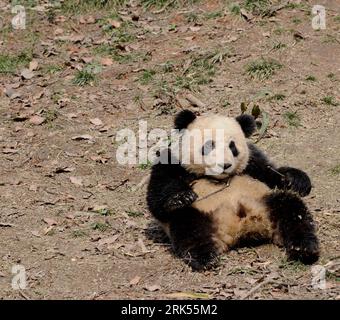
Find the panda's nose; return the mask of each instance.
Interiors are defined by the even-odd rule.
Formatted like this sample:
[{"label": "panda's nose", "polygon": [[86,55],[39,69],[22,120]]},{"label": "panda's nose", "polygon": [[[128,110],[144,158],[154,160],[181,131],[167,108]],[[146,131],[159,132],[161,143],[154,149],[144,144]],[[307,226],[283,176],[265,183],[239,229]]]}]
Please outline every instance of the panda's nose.
[{"label": "panda's nose", "polygon": [[226,170],[232,166],[230,163],[224,164],[224,168],[223,166],[224,170]]}]

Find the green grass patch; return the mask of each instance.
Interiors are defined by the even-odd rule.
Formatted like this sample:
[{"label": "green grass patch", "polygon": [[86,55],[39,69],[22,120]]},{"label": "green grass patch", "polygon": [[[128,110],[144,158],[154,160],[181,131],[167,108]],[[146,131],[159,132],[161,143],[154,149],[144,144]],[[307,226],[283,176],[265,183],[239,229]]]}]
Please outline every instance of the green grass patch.
[{"label": "green grass patch", "polygon": [[144,170],[150,169],[152,166],[152,162],[148,160],[146,163],[139,164],[138,167],[139,169]]},{"label": "green grass patch", "polygon": [[100,66],[96,64],[90,64],[85,66],[82,70],[78,70],[73,80],[73,83],[79,86],[84,86],[88,84],[93,84],[93,82],[95,82],[97,78],[97,74],[101,72],[101,66]]},{"label": "green grass patch", "polygon": [[86,12],[92,12],[95,10],[101,9],[112,10],[117,10],[127,3],[129,1],[127,0],[66,0],[62,2],[61,7],[61,11],[66,13],[73,14],[78,14]]},{"label": "green grass patch", "polygon": [[155,72],[157,71],[149,69],[151,70],[143,70],[142,74],[140,75],[139,80],[141,84],[146,85],[150,83],[153,79],[155,74],[157,73]]},{"label": "green grass patch", "polygon": [[285,258],[286,259],[283,259],[279,265],[280,270],[281,269],[285,269],[290,270],[296,272],[300,271],[304,271],[308,270],[309,267],[298,261],[289,261]]},{"label": "green grass patch", "polygon": [[253,13],[254,14],[259,15],[263,15],[267,13],[269,8],[271,5],[271,1],[267,0],[245,0],[243,3],[244,8],[248,11]]},{"label": "green grass patch", "polygon": [[298,24],[302,23],[302,20],[298,18],[296,18],[296,17],[292,19],[292,21],[294,24]]},{"label": "green grass patch", "polygon": [[32,52],[27,51],[23,51],[16,56],[4,54],[0,54],[0,73],[7,74],[12,74],[16,72],[18,68],[23,66],[29,63],[32,59]]},{"label": "green grass patch", "polygon": [[340,175],[340,164],[338,165],[337,165],[330,170],[330,173],[333,175]]},{"label": "green grass patch", "polygon": [[110,216],[114,215],[114,212],[111,210],[107,208],[104,208],[100,209],[96,211],[99,215],[104,216]]},{"label": "green grass patch", "polygon": [[156,8],[160,9],[163,8],[167,9],[168,8],[176,8],[181,6],[185,7],[186,6],[191,5],[199,1],[200,0],[141,0],[141,4],[143,5],[145,9]]},{"label": "green grass patch", "polygon": [[271,101],[281,101],[285,99],[287,97],[283,94],[279,93],[277,94],[275,94],[269,97],[268,100]]},{"label": "green grass patch", "polygon": [[109,227],[109,225],[105,223],[97,222],[96,222],[92,224],[91,227],[93,230],[97,230],[101,232],[105,232]]},{"label": "green grass patch", "polygon": [[98,46],[96,46],[93,50],[94,54],[101,56],[111,57],[114,60],[120,63],[125,63],[143,61],[147,61],[151,58],[149,54],[141,52],[123,53],[122,54],[122,50],[117,47],[119,46],[106,44],[102,44]]},{"label": "green grass patch", "polygon": [[237,3],[233,3],[229,5],[229,11],[233,14],[237,16],[239,16],[241,13],[241,8],[239,4]]},{"label": "green grass patch", "polygon": [[334,106],[338,106],[340,104],[335,100],[334,96],[326,96],[322,98],[322,102],[328,105]]},{"label": "green grass patch", "polygon": [[212,12],[208,12],[204,14],[204,18],[207,19],[215,19],[223,16],[223,12],[221,11],[214,11]]},{"label": "green grass patch", "polygon": [[311,75],[308,76],[304,79],[307,81],[315,82],[317,80],[315,76]]},{"label": "green grass patch", "polygon": [[289,126],[295,127],[299,127],[301,125],[301,121],[300,117],[295,110],[295,112],[294,112],[288,111],[284,113],[283,116],[286,122]]},{"label": "green grass patch", "polygon": [[21,5],[25,7],[25,8],[29,7],[33,7],[38,5],[38,1],[36,0],[14,0],[10,1],[12,7],[17,5]]},{"label": "green grass patch", "polygon": [[129,217],[140,217],[145,215],[141,212],[137,211],[126,210],[128,211],[124,211],[128,214]]},{"label": "green grass patch", "polygon": [[246,73],[253,79],[257,79],[262,80],[270,78],[276,71],[282,68],[281,64],[275,60],[271,59],[266,59],[262,58],[251,62],[247,65],[246,66]]},{"label": "green grass patch", "polygon": [[43,71],[50,74],[54,74],[62,71],[63,69],[64,68],[60,65],[49,64],[51,65],[47,65],[43,67]]},{"label": "green grass patch", "polygon": [[276,41],[278,42],[275,42],[272,46],[271,50],[275,51],[280,50],[287,47],[288,46],[284,43],[280,41]]},{"label": "green grass patch", "polygon": [[190,13],[185,14],[186,21],[189,23],[195,23],[199,22],[200,18],[199,15],[193,12],[188,12]]},{"label": "green grass patch", "polygon": [[88,235],[85,231],[81,230],[74,230],[72,233],[72,235],[74,238],[78,238],[88,236]]},{"label": "green grass patch", "polygon": [[210,51],[203,53],[195,54],[191,56],[191,63],[186,69],[183,75],[177,77],[174,85],[180,88],[185,88],[190,90],[194,90],[197,86],[206,84],[211,83],[216,72],[216,65],[222,63],[227,57],[231,56],[231,51],[228,49],[218,49]]},{"label": "green grass patch", "polygon": [[323,43],[340,43],[340,42],[337,38],[337,37],[333,35],[327,34],[322,40]]}]

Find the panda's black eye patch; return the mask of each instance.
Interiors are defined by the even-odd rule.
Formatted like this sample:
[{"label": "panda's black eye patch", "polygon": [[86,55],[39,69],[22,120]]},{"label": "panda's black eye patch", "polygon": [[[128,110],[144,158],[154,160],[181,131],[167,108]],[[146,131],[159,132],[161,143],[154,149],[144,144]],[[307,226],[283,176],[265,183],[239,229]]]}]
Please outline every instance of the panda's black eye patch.
[{"label": "panda's black eye patch", "polygon": [[230,150],[231,150],[234,157],[237,157],[239,154],[239,152],[236,146],[234,141],[231,141],[229,145]]},{"label": "panda's black eye patch", "polygon": [[208,155],[215,147],[215,142],[211,140],[207,140],[209,141],[206,141],[202,148],[202,155]]}]

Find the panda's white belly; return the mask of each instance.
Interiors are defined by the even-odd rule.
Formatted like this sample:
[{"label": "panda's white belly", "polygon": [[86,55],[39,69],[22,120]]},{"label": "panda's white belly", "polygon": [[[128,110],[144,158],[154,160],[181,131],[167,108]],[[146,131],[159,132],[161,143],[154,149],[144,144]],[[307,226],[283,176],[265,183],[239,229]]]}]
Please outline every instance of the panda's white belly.
[{"label": "panda's white belly", "polygon": [[255,180],[248,176],[235,176],[229,181],[229,185],[220,183],[213,182],[207,179],[200,179],[193,182],[192,185],[193,191],[198,194],[198,199],[191,205],[195,208],[211,216],[214,222],[216,229],[216,241],[221,242],[225,249],[237,243],[240,238],[252,234],[257,234],[265,238],[272,238],[272,232],[271,224],[268,217],[268,210],[262,198],[269,193],[270,189],[262,182]]}]

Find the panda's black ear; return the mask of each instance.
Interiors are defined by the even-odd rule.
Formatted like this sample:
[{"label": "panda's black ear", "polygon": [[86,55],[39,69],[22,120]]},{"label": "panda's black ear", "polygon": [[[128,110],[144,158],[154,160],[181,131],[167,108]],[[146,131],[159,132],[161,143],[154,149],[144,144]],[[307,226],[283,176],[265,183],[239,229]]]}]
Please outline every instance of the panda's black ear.
[{"label": "panda's black ear", "polygon": [[236,120],[240,125],[246,137],[249,137],[255,132],[256,128],[256,123],[254,117],[250,115],[244,114],[237,117],[236,116]]},{"label": "panda's black ear", "polygon": [[195,120],[196,118],[196,116],[192,111],[188,110],[183,110],[177,114],[175,118],[174,123],[175,129],[179,129],[179,130],[187,128],[189,124]]}]

